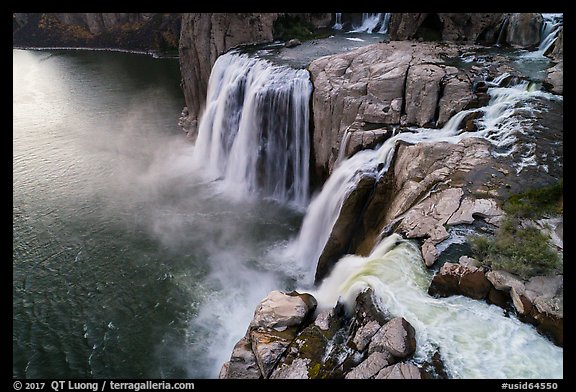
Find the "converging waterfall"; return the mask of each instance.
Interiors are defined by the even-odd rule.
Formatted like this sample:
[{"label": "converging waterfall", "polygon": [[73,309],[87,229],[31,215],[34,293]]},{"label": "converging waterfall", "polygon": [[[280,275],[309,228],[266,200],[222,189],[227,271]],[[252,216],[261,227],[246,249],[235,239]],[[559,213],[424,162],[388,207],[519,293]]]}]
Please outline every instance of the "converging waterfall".
[{"label": "converging waterfall", "polygon": [[322,284],[313,294],[318,301],[319,308],[332,308],[340,298],[349,307],[353,306],[357,294],[368,286],[373,289],[382,307],[392,314],[404,317],[416,330],[417,349],[414,360],[421,362],[432,356],[438,349],[451,378],[473,378],[477,379],[496,378],[563,378],[563,349],[552,344],[531,326],[520,321],[514,317],[506,317],[502,308],[462,296],[435,298],[426,294],[433,274],[425,268],[416,242],[402,239],[397,233],[382,240],[367,257],[349,255],[342,258]]},{"label": "converging waterfall", "polygon": [[386,34],[388,31],[389,24],[391,16],[391,13],[363,13],[361,25],[353,28],[350,32],[358,32],[375,33]]},{"label": "converging waterfall", "polygon": [[556,41],[559,31],[563,24],[563,14],[547,14],[542,14],[544,21],[541,30],[541,41],[539,46],[538,51],[544,54],[552,44]]},{"label": "converging waterfall", "polygon": [[209,82],[206,107],[201,119],[194,154],[194,166],[204,169],[207,178],[221,180],[222,190],[235,198],[245,198],[257,194],[300,208],[307,205],[309,197],[309,162],[310,158],[309,107],[312,85],[307,71],[274,65],[269,62],[232,51],[219,57],[213,67]]},{"label": "converging waterfall", "polygon": [[[373,176],[377,178],[387,172],[392,161],[396,143],[400,141],[414,144],[427,141],[445,141],[455,143],[465,137],[483,137],[496,147],[495,155],[517,154],[517,134],[526,132],[524,123],[517,118],[518,111],[537,111],[530,102],[535,98],[562,100],[563,97],[530,88],[530,84],[524,82],[512,87],[494,87],[487,90],[492,97],[488,106],[475,109],[463,110],[455,115],[440,129],[413,128],[408,132],[400,133],[386,140],[379,149],[360,151],[348,159],[339,162],[325,183],[322,190],[310,203],[298,237],[285,248],[288,256],[305,271],[303,284],[311,284],[318,260],[326,244],[344,201],[348,195],[356,186],[359,179],[364,176]],[[460,132],[460,124],[465,117],[475,111],[484,112],[482,119],[478,121],[478,130],[474,132]],[[518,171],[534,162],[533,155],[520,155]],[[520,102],[524,103],[522,109],[517,108]]]}]

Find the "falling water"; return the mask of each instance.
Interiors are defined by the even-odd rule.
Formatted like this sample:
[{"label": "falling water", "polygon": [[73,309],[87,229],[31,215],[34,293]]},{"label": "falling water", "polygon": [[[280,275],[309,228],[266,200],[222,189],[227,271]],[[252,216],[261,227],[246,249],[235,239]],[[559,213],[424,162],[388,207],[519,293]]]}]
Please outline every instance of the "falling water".
[{"label": "falling water", "polygon": [[402,316],[413,325],[416,331],[417,349],[414,360],[422,363],[438,349],[450,378],[563,378],[563,349],[552,344],[531,326],[520,321],[514,317],[506,317],[502,308],[462,296],[435,298],[428,295],[427,291],[433,274],[425,269],[418,246],[415,242],[402,239],[399,234],[393,234],[381,241],[368,257],[349,255],[342,258],[314,294],[321,308],[332,308],[340,298],[348,308],[352,307],[357,294],[367,286],[373,289],[382,307],[394,315]]},{"label": "falling water", "polygon": [[542,14],[544,20],[541,31],[541,42],[538,49],[539,52],[544,53],[547,51],[556,40],[559,32],[563,24],[563,14]]},{"label": "falling water", "polygon": [[213,67],[209,82],[206,108],[200,122],[194,157],[194,165],[204,170],[207,178],[213,180],[221,180],[221,189],[234,198],[246,198],[261,194],[274,200],[300,208],[306,206],[309,196],[309,155],[310,147],[308,127],[309,121],[309,105],[312,88],[307,71],[274,65],[267,61],[254,58],[232,51],[219,57]]},{"label": "falling water", "polygon": [[362,22],[360,26],[354,28],[349,32],[358,32],[375,33],[373,32],[384,34],[388,32],[388,26],[390,21],[391,15],[390,13],[362,13]]},{"label": "falling water", "polygon": [[342,30],[343,26],[342,21],[342,13],[335,13],[335,24],[333,25],[333,29],[338,30]]},{"label": "falling water", "polygon": [[[512,154],[517,140],[516,133],[521,131],[523,125],[515,116],[518,112],[517,103],[524,102],[523,110],[537,110],[530,107],[530,100],[536,97],[547,99],[563,99],[559,96],[528,88],[527,82],[508,88],[490,88],[488,91],[492,98],[486,107],[461,111],[455,115],[440,129],[413,128],[408,132],[400,133],[386,140],[379,149],[371,150],[364,150],[339,163],[326,182],[322,190],[310,203],[298,237],[286,247],[285,255],[299,265],[304,273],[303,285],[310,284],[319,258],[326,244],[344,201],[348,195],[355,187],[360,178],[364,176],[372,176],[378,178],[387,172],[392,161],[397,141],[402,141],[413,144],[428,141],[443,141],[455,143],[465,137],[482,137],[492,143],[502,155]],[[478,121],[478,131],[460,133],[460,125],[464,118],[474,111],[484,112],[483,120]]]}]

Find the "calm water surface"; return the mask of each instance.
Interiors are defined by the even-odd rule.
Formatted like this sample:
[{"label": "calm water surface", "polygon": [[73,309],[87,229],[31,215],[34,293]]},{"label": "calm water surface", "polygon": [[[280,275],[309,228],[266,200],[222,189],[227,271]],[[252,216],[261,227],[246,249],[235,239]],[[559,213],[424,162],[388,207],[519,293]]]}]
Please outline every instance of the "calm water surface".
[{"label": "calm water surface", "polygon": [[13,377],[32,378],[213,378],[235,342],[242,336],[256,304],[271,290],[285,287],[287,280],[266,257],[267,250],[295,235],[302,215],[263,201],[231,203],[219,195],[212,184],[202,183],[188,165],[193,149],[176,125],[183,104],[177,60],[124,53],[85,51],[41,51],[13,50]]}]

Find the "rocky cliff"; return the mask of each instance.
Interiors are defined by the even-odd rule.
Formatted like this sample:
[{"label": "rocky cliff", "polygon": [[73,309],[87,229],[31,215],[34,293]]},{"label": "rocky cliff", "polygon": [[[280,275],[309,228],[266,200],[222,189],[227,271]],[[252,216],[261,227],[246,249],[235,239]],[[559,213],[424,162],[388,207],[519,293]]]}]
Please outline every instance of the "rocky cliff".
[{"label": "rocky cliff", "polygon": [[16,13],[13,16],[13,45],[21,47],[76,47],[117,48],[129,50],[150,51],[156,51],[160,52],[177,49],[181,23],[179,14],[138,13]]},{"label": "rocky cliff", "polygon": [[[368,255],[383,237],[395,232],[418,242],[424,265],[437,272],[428,291],[433,296],[462,295],[496,304],[519,315],[522,320],[534,324],[558,345],[563,345],[563,282],[561,265],[540,275],[522,278],[469,258],[470,251],[460,233],[476,232],[492,235],[509,227],[512,212],[505,208],[510,198],[534,188],[538,189],[557,184],[562,177],[562,100],[535,96],[535,104],[511,117],[515,124],[521,124],[514,134],[514,153],[504,153],[509,147],[494,142],[494,137],[465,137],[457,141],[397,142],[390,168],[381,178],[369,174],[360,177],[345,199],[317,265],[316,280],[318,284],[330,274],[336,262],[347,254]],[[473,136],[487,111],[483,110],[490,101],[488,86],[506,87],[531,78],[522,73],[508,57],[486,52],[478,43],[500,44],[533,49],[539,45],[542,17],[538,14],[398,14],[391,19],[390,35],[400,41],[383,42],[345,53],[319,58],[310,64],[309,69],[314,86],[313,101],[313,151],[316,177],[326,178],[334,171],[342,157],[349,157],[362,150],[380,145],[395,135],[422,127],[441,129],[459,111],[470,109],[469,114],[451,125]],[[423,369],[393,368],[390,352],[371,350],[372,340],[388,323],[363,310],[357,319],[341,316],[336,308],[325,314],[316,314],[316,319],[300,325],[273,362],[275,366],[257,375],[264,378],[382,378],[387,373],[402,378],[427,376]],[[534,225],[554,239],[550,249],[562,253],[562,218],[556,210],[541,221],[524,217],[512,223],[522,228]],[[561,31],[555,45],[547,53],[552,60],[543,88],[556,94],[562,94],[562,35]],[[338,366],[317,352],[327,353],[325,343],[333,339],[339,327],[332,329],[333,322],[348,325],[340,358]],[[225,365],[221,377],[231,377]],[[362,326],[357,330],[349,329],[352,324]],[[461,247],[455,252],[450,243]],[[408,326],[403,336],[410,335]]]}]

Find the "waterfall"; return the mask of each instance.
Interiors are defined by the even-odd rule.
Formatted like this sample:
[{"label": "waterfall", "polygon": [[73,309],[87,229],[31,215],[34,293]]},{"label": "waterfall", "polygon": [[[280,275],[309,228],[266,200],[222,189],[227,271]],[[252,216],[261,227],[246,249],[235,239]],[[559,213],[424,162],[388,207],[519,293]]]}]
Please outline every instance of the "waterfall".
[{"label": "waterfall", "polygon": [[[512,154],[517,139],[515,135],[523,125],[516,118],[518,102],[523,102],[522,110],[537,110],[530,106],[530,100],[535,97],[561,100],[561,97],[538,90],[531,90],[525,82],[515,86],[504,88],[497,87],[489,88],[488,93],[492,96],[488,106],[475,109],[464,110],[456,114],[440,129],[412,128],[407,132],[399,133],[385,141],[378,149],[360,151],[351,157],[340,162],[328,178],[320,193],[315,196],[309,205],[298,236],[286,248],[285,256],[299,266],[302,271],[303,285],[310,285],[315,274],[316,264],[328,240],[333,227],[338,217],[343,203],[347,196],[355,187],[358,180],[364,176],[373,176],[377,179],[388,171],[393,159],[396,143],[402,141],[412,144],[428,141],[444,141],[455,143],[465,137],[483,137],[499,149],[494,156]],[[466,116],[475,111],[480,111],[485,114],[478,122],[478,130],[474,132],[460,132],[460,124]],[[522,160],[528,161],[530,157],[523,157]]]},{"label": "waterfall", "polygon": [[307,71],[274,65],[269,62],[232,51],[219,57],[213,67],[209,81],[206,107],[201,119],[193,159],[195,167],[202,170],[208,180],[221,180],[219,187],[233,198],[246,198],[258,194],[300,208],[307,206],[309,195],[309,162],[310,158],[309,115],[309,105],[312,87]]},{"label": "waterfall", "polygon": [[363,13],[361,25],[353,28],[350,32],[361,32],[372,33],[376,32],[379,33],[384,34],[388,32],[388,26],[390,21],[391,15],[390,13]]},{"label": "waterfall", "polygon": [[538,52],[542,54],[546,53],[546,52],[556,40],[559,32],[563,24],[563,14],[542,14],[544,21],[542,25],[541,32],[541,40],[540,44],[538,48]]},{"label": "waterfall", "polygon": [[336,30],[342,30],[343,26],[342,21],[342,13],[335,13],[335,23],[332,28]]},{"label": "waterfall", "polygon": [[342,258],[317,290],[312,292],[318,301],[319,308],[332,308],[339,299],[349,308],[353,306],[357,294],[366,287],[371,287],[382,307],[394,315],[403,317],[414,326],[416,332],[417,350],[413,360],[422,363],[438,350],[446,368],[452,378],[490,379],[519,378],[563,378],[563,349],[552,344],[537,332],[533,326],[524,323],[513,317],[506,317],[504,310],[496,306],[462,296],[435,298],[426,294],[433,274],[424,267],[418,245],[413,241],[405,240],[397,233],[382,240],[367,257],[349,255]]}]

